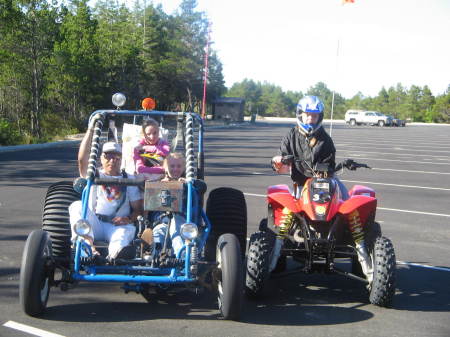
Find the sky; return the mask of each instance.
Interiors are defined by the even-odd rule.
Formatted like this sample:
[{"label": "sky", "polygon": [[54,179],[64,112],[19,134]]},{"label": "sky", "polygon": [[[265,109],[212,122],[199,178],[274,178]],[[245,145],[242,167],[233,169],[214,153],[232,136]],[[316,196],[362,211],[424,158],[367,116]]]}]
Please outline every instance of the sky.
[{"label": "sky", "polygon": [[[227,87],[246,78],[281,86],[284,91],[305,91],[321,80],[331,89],[349,99],[359,92],[367,96],[376,96],[384,85],[386,89],[399,83],[408,88],[412,85],[428,85],[434,95],[443,94],[450,83],[450,0],[355,0],[353,4],[342,5],[342,0],[198,0],[197,11],[203,11],[212,23],[211,41],[223,65],[223,73]],[[160,3],[168,14],[173,14],[182,0],[153,0],[154,5]]]}]

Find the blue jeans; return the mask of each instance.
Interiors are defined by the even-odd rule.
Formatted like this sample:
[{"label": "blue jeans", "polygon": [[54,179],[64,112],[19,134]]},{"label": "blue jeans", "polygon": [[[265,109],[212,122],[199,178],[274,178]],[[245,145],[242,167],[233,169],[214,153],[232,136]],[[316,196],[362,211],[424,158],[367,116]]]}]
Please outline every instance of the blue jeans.
[{"label": "blue jeans", "polygon": [[161,223],[155,226],[153,230],[153,238],[155,243],[164,244],[164,240],[167,232],[167,228],[169,227],[169,233],[171,241],[172,246],[175,256],[177,256],[179,252],[182,248],[184,246],[184,242],[180,234],[180,226],[185,222],[185,218],[178,214],[173,214],[169,224]]}]

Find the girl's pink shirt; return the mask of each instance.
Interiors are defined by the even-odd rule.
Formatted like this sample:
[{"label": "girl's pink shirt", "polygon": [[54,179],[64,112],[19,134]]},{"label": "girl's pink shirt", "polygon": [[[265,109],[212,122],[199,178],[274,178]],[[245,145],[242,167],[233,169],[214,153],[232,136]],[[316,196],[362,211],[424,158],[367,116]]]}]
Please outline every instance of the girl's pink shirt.
[{"label": "girl's pink shirt", "polygon": [[133,158],[135,162],[136,168],[136,173],[143,173],[160,174],[164,173],[164,169],[162,166],[146,167],[139,153],[142,148],[146,153],[150,153],[159,155],[165,158],[170,152],[170,147],[167,141],[159,139],[155,145],[150,145],[146,142],[145,137],[139,141],[139,145],[134,148],[134,154]]}]

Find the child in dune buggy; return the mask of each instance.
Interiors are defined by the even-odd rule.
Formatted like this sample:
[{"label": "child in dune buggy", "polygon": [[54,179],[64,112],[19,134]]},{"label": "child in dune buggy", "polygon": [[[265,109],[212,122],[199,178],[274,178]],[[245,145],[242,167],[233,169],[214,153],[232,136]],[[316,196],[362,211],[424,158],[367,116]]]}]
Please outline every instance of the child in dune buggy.
[{"label": "child in dune buggy", "polygon": [[[152,254],[155,258],[159,255],[162,263],[166,262],[164,257],[171,256],[179,256],[184,245],[183,240],[180,234],[180,230],[181,226],[186,220],[182,213],[170,212],[151,212],[147,217],[151,223],[153,221],[153,245]],[[185,182],[184,171],[185,171],[184,158],[182,154],[178,152],[168,154],[163,163],[164,173],[164,178],[160,181],[165,182]],[[172,249],[170,252],[169,244]]]}]

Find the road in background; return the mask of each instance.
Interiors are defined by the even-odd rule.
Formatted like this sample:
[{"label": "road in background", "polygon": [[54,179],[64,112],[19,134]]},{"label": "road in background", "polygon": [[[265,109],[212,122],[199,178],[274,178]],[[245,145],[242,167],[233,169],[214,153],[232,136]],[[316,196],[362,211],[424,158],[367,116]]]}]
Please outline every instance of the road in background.
[{"label": "road in background", "polygon": [[[76,161],[77,144],[69,144],[58,148],[0,153],[0,318],[0,336],[25,336],[3,324],[13,321],[62,335],[111,336],[287,336],[300,335],[323,336],[450,336],[448,322],[450,303],[450,264],[448,258],[450,254],[450,209],[448,201],[450,197],[450,126],[408,126],[404,128],[353,127],[337,123],[332,128],[338,159],[351,158],[368,164],[373,169],[342,173],[340,177],[347,185],[364,184],[376,190],[379,206],[377,216],[384,234],[393,240],[398,260],[409,264],[398,265],[397,291],[392,309],[379,308],[369,304],[362,284],[336,275],[294,275],[288,278],[271,280],[272,290],[268,298],[259,302],[246,301],[242,322],[219,321],[215,297],[207,293],[199,297],[187,291],[171,296],[162,296],[150,304],[137,294],[124,294],[117,285],[84,284],[66,293],[52,288],[47,312],[40,320],[23,315],[18,302],[18,276],[22,250],[28,233],[40,226],[42,202],[47,186],[55,181],[73,178],[77,174]],[[245,193],[248,209],[248,234],[252,233],[266,212],[265,197],[267,186],[282,183],[291,184],[289,177],[274,174],[269,166],[270,159],[276,152],[282,137],[293,124],[279,122],[260,122],[219,129],[209,129],[206,133],[206,179],[209,191],[222,185],[240,189]],[[421,266],[443,267],[431,270]]]}]

